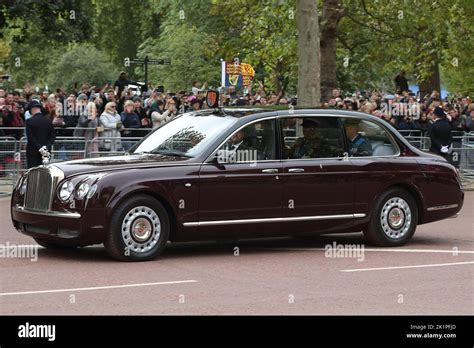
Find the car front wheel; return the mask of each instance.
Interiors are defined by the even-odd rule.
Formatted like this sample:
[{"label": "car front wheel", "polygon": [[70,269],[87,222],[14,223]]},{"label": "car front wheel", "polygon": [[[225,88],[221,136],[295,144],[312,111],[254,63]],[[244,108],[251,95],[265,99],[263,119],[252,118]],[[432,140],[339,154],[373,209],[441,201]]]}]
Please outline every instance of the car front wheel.
[{"label": "car front wheel", "polygon": [[127,200],[118,206],[112,216],[109,234],[104,242],[105,247],[110,256],[121,261],[144,261],[153,259],[163,251],[169,238],[169,231],[170,227],[168,215],[165,209],[161,203],[152,197],[144,195],[138,195]]},{"label": "car front wheel", "polygon": [[418,217],[417,205],[411,194],[402,189],[395,188],[389,190],[381,195],[377,200],[374,207],[369,224],[364,231],[364,235],[371,244],[378,246],[400,246],[406,244],[412,237],[416,229]]}]

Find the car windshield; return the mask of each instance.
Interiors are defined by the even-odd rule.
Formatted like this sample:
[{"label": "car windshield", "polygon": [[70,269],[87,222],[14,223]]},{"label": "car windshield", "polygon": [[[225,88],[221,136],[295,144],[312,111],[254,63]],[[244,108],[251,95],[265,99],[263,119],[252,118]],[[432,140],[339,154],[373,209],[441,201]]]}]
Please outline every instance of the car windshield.
[{"label": "car windshield", "polygon": [[137,145],[132,153],[143,153],[160,154],[173,156],[194,157],[199,155],[220,135],[237,121],[237,118],[230,116],[206,115],[185,114],[159,128]]}]

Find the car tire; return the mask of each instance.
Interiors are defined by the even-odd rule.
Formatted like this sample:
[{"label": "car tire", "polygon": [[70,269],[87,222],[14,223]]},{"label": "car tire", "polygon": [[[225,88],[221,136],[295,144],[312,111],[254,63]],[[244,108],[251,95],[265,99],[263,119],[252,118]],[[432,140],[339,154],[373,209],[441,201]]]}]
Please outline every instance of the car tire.
[{"label": "car tire", "polygon": [[159,255],[164,249],[169,238],[170,225],[167,211],[161,203],[152,197],[145,195],[138,195],[130,198],[119,205],[112,214],[110,228],[108,235],[104,243],[106,250],[110,256],[117,260],[124,261],[145,261],[153,259]]},{"label": "car tire", "polygon": [[33,239],[37,242],[36,243],[45,248],[53,250],[68,249],[74,249],[78,247],[74,245],[64,245],[60,243],[36,238]]},{"label": "car tire", "polygon": [[412,237],[415,232],[418,219],[418,212],[417,205],[412,195],[405,190],[397,188],[393,188],[385,192],[376,200],[369,224],[364,230],[364,234],[369,243],[376,246],[381,246],[392,247],[401,246],[407,243]]}]

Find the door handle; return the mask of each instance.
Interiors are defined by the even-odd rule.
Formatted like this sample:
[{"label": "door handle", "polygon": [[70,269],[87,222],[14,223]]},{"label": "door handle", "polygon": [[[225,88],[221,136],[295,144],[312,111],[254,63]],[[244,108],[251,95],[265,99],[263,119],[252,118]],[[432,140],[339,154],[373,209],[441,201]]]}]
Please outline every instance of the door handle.
[{"label": "door handle", "polygon": [[292,168],[287,171],[290,173],[300,173],[304,172],[304,169],[302,168]]},{"label": "door handle", "polygon": [[263,168],[262,173],[270,173],[270,174],[274,173],[278,173],[278,169],[264,169]]}]

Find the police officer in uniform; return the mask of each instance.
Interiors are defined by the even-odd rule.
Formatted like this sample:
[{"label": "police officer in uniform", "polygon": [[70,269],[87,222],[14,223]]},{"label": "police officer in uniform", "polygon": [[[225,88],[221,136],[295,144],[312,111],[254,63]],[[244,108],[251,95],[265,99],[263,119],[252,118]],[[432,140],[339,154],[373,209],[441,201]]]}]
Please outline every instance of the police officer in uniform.
[{"label": "police officer in uniform", "polygon": [[346,134],[349,141],[350,153],[351,156],[372,156],[372,146],[369,140],[363,136],[359,132],[359,121],[355,119],[346,119],[344,123]]},{"label": "police officer in uniform", "polygon": [[434,117],[434,123],[430,125],[429,129],[429,133],[431,142],[430,152],[437,154],[447,159],[448,159],[449,148],[453,140],[451,130],[451,126],[446,116],[446,114],[442,108],[438,106],[434,109],[433,113]]},{"label": "police officer in uniform", "polygon": [[50,152],[55,139],[55,131],[51,121],[48,116],[44,115],[42,112],[42,104],[37,100],[32,100],[28,106],[31,116],[26,122],[27,149],[26,147],[27,165],[28,169],[43,164],[42,160],[43,154],[47,154],[46,150]]}]

